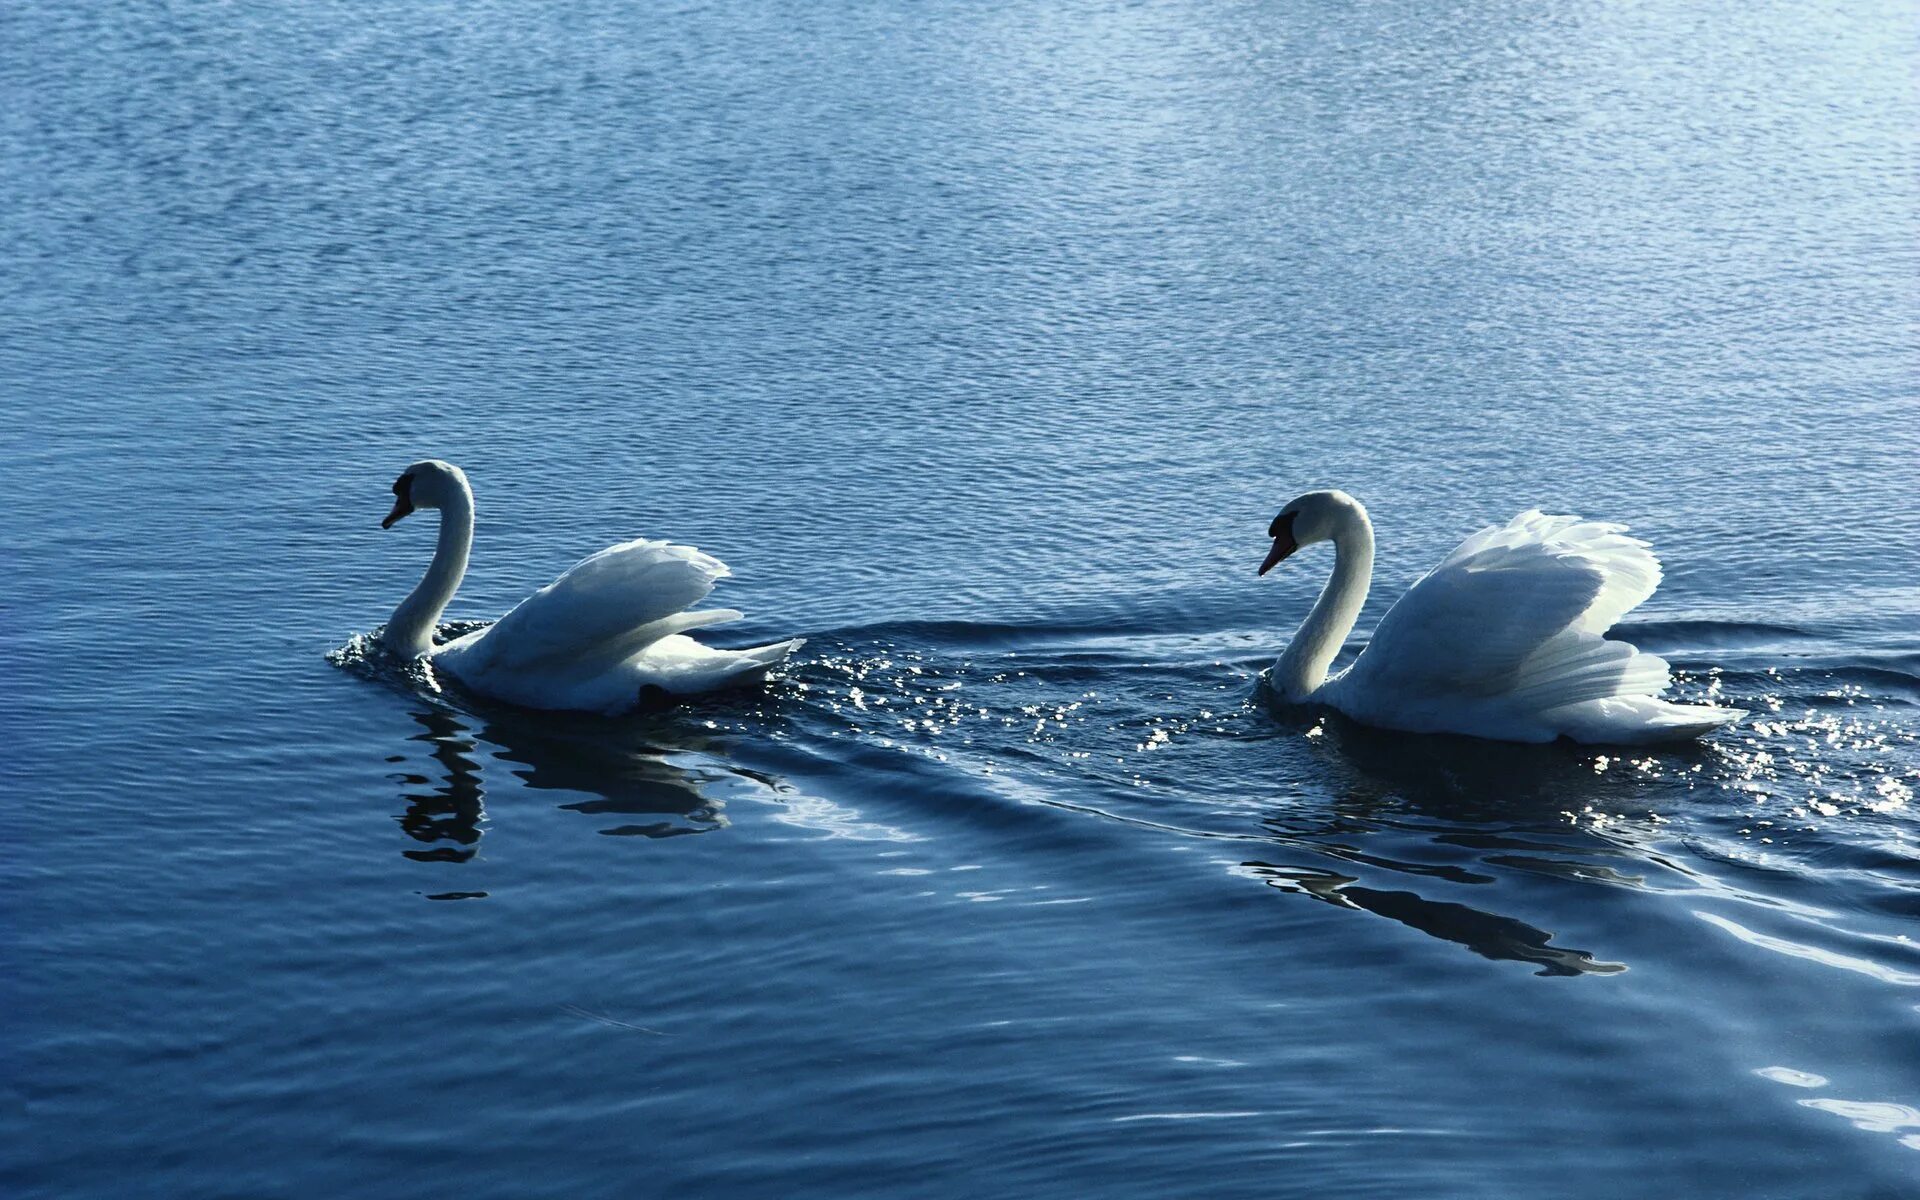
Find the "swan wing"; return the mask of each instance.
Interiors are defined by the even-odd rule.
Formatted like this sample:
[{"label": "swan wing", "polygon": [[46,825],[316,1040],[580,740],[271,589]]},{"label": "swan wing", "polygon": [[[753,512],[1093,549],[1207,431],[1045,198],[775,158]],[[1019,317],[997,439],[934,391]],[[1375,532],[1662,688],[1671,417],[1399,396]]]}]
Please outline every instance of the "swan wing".
[{"label": "swan wing", "polygon": [[638,538],[592,554],[520,603],[486,631],[467,655],[466,669],[492,671],[549,670],[582,660],[615,661],[631,655],[653,640],[713,621],[738,618],[730,609],[698,614],[682,612],[708,595],[716,582],[730,573],[721,561],[692,547]]},{"label": "swan wing", "polygon": [[1647,542],[1626,535],[1626,525],[1588,520],[1573,516],[1549,516],[1536,509],[1523,512],[1505,525],[1491,525],[1468,538],[1446,558],[1433,574],[1458,566],[1474,569],[1517,566],[1542,557],[1600,571],[1601,587],[1574,626],[1586,632],[1601,634],[1654,593],[1662,578],[1661,567]]},{"label": "swan wing", "polygon": [[1529,708],[1541,709],[1600,696],[1658,693],[1668,681],[1665,662],[1597,636],[1652,593],[1661,578],[1659,566],[1646,543],[1624,535],[1624,526],[1526,511],[1504,526],[1489,526],[1467,539],[1393,605],[1341,685],[1374,696],[1527,697]]}]

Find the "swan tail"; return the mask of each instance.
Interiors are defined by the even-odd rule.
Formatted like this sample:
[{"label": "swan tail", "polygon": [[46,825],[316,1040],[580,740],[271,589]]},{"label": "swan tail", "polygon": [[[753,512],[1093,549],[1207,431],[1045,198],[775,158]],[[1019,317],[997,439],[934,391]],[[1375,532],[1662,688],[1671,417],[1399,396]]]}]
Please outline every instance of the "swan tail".
[{"label": "swan tail", "polygon": [[725,687],[754,682],[764,678],[768,671],[782,663],[805,642],[805,638],[796,638],[777,643],[731,651],[718,651],[726,657],[717,667],[712,681],[706,687]]},{"label": "swan tail", "polygon": [[1550,641],[1523,664],[1511,699],[1521,710],[1537,712],[1544,725],[1561,735],[1583,743],[1616,744],[1652,743],[1696,738],[1745,716],[1745,710],[1706,705],[1678,704],[1658,698],[1670,683],[1670,666],[1662,659],[1623,642],[1606,640],[1589,633],[1570,631]]},{"label": "swan tail", "polygon": [[630,680],[641,689],[652,685],[671,695],[692,695],[748,683],[763,677],[768,670],[778,665],[806,641],[801,637],[761,646],[737,650],[714,648],[683,636],[674,635],[659,639],[643,648],[633,659]]},{"label": "swan tail", "polygon": [[741,664],[737,673],[744,675],[762,673],[783,662],[795,651],[805,644],[806,638],[794,638],[776,643],[736,651]]},{"label": "swan tail", "polygon": [[1568,705],[1545,714],[1563,737],[1587,744],[1648,744],[1696,739],[1747,716],[1746,710],[1708,705],[1679,704],[1648,696],[1619,696]]}]

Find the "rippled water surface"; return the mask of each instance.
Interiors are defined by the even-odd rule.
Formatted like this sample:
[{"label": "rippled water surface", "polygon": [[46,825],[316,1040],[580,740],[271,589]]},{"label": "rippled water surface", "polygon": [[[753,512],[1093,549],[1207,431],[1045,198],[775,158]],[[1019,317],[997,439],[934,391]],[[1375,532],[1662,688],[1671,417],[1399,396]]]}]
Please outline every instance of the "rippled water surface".
[{"label": "rippled water surface", "polygon": [[[1137,4],[26,4],[0,12],[0,639],[5,642],[0,1177],[9,1196],[1894,1197],[1920,1194],[1920,558],[1914,15],[1905,5]],[[1533,505],[1629,522],[1663,554],[1668,579],[1622,632],[1676,664],[1682,693],[1754,710],[1701,746],[1628,753],[1395,736],[1266,709],[1254,684],[1325,578],[1324,554],[1255,579],[1271,514],[1298,491],[1331,484],[1369,503],[1382,553],[1363,628],[1465,533]],[[431,552],[428,520],[378,530],[397,469],[427,454],[463,464],[480,498],[473,569],[451,615],[488,620],[590,550],[642,533],[695,543],[732,563],[733,644],[806,633],[809,646],[768,691],[625,720],[521,713],[434,691],[363,652]]]}]

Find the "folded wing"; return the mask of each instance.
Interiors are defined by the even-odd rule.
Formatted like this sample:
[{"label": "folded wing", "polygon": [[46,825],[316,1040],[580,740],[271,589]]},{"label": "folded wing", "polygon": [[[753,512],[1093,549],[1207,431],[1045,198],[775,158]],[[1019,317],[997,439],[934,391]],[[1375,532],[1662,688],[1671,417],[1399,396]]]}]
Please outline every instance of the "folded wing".
[{"label": "folded wing", "polygon": [[724,563],[692,547],[641,538],[610,547],[588,557],[527,598],[494,624],[474,647],[467,671],[557,671],[579,662],[606,663],[630,657],[655,640],[698,626],[739,617],[733,610],[682,611],[708,596],[717,581],[730,573]]},{"label": "folded wing", "polygon": [[1598,636],[1654,592],[1662,573],[1647,543],[1624,535],[1624,526],[1527,511],[1504,526],[1491,526],[1472,536],[1415,585],[1386,613],[1368,646],[1340,684],[1344,690],[1377,698],[1402,695],[1480,700],[1498,698],[1517,708],[1538,711],[1606,697],[1659,694],[1669,680],[1663,660]]}]

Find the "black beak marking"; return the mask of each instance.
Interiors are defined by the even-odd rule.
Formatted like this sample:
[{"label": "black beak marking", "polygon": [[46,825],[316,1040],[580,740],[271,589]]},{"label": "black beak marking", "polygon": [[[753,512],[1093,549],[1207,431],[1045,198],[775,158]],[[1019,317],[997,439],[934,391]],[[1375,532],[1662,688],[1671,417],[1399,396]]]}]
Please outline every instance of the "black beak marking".
[{"label": "black beak marking", "polygon": [[387,529],[415,510],[411,497],[413,474],[405,473],[396,480],[391,489],[396,498],[395,506],[381,523],[381,529]]},{"label": "black beak marking", "polygon": [[1257,574],[1263,576],[1275,566],[1293,553],[1299,547],[1292,532],[1294,513],[1283,513],[1274,519],[1269,528],[1269,536],[1274,539],[1273,547],[1259,568]]}]

